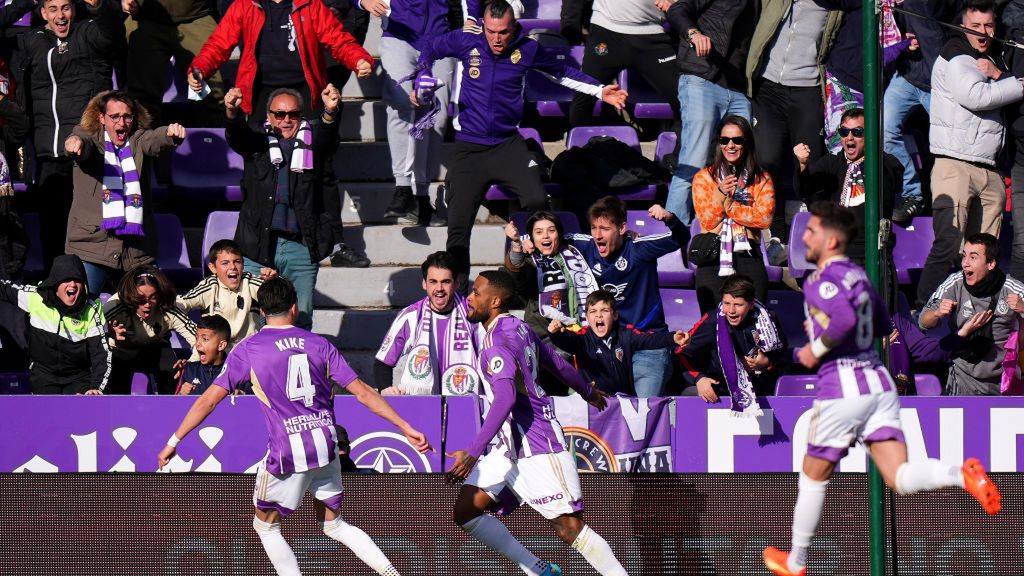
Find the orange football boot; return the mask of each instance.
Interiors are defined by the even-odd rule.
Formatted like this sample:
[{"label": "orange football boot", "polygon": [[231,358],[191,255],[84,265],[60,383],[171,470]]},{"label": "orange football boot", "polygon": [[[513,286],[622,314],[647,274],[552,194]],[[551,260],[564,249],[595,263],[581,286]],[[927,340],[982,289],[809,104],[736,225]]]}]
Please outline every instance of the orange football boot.
[{"label": "orange football boot", "polygon": [[802,568],[796,573],[788,569],[788,559],[789,553],[778,549],[774,547],[768,547],[763,552],[763,559],[766,566],[771,572],[777,576],[806,576],[806,567]]},{"label": "orange football boot", "polygon": [[979,460],[975,458],[970,458],[962,465],[962,471],[964,476],[965,488],[981,505],[989,515],[996,515],[1001,509],[1001,496],[997,487],[988,476]]}]

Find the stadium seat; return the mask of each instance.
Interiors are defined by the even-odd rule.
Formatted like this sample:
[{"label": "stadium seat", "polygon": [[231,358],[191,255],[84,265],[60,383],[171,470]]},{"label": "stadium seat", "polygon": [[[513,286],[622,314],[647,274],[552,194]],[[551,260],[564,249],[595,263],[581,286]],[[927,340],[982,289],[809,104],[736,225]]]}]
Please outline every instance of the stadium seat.
[{"label": "stadium seat", "polygon": [[932,217],[917,216],[913,219],[908,227],[904,227],[894,223],[893,227],[896,243],[893,252],[893,259],[897,274],[897,280],[899,284],[908,285],[916,283],[919,279],[931,247],[934,242],[934,233],[932,225]]},{"label": "stadium seat", "polygon": [[769,290],[765,305],[775,313],[791,348],[800,348],[808,342],[808,338],[803,326],[805,317],[804,306],[804,298],[802,293],[791,290]]},{"label": "stadium seat", "polygon": [[776,383],[775,396],[816,396],[816,389],[817,375],[784,375],[779,377]]},{"label": "stadium seat", "polygon": [[915,382],[916,392],[918,396],[941,396],[943,392],[943,388],[939,378],[932,374],[915,374]]},{"label": "stadium seat", "polygon": [[29,243],[24,272],[31,274],[41,274],[45,273],[41,236],[41,225],[38,213],[26,213],[22,215],[22,220]]},{"label": "stadium seat", "polygon": [[810,212],[799,212],[794,215],[789,236],[790,240],[788,248],[789,268],[790,275],[794,278],[802,278],[810,271],[815,269],[814,265],[806,261],[805,256],[806,248],[800,239],[809,221],[811,215]]},{"label": "stadium seat", "polygon": [[655,161],[662,162],[665,156],[674,152],[677,142],[678,136],[675,132],[667,131],[659,134],[656,140],[655,151]]},{"label": "stadium seat", "polygon": [[[494,201],[509,200],[516,198],[514,194],[504,189],[497,185],[491,185],[485,195],[485,199]],[[519,127],[518,129],[522,137],[527,140],[532,140],[543,147],[543,143],[539,134],[536,129],[527,127]],[[559,186],[555,183],[544,183],[545,190],[549,196],[558,196],[559,192]]]},{"label": "stadium seat", "polygon": [[202,253],[201,251],[203,275],[205,274],[206,266],[208,262],[208,253],[211,246],[219,240],[226,239],[233,239],[239,216],[239,212],[229,211],[213,211],[208,215],[204,230],[202,242]]},{"label": "stadium seat", "polygon": [[634,103],[634,111],[633,116],[638,119],[646,119],[669,120],[673,118],[672,108],[665,98],[652,87],[641,74],[634,69],[627,69],[621,77],[621,88],[628,92],[630,102]]},{"label": "stadium seat", "polygon": [[131,395],[148,395],[149,393],[150,377],[146,374],[137,372],[133,374],[131,385]]},{"label": "stadium seat", "polygon": [[[538,115],[542,117],[568,117],[570,104],[575,94],[573,90],[557,83],[541,73],[531,70],[526,74],[524,97],[526,102],[531,104],[536,110]],[[556,59],[576,69],[581,67],[584,50],[584,46],[546,46],[547,50],[552,53]],[[593,108],[592,115],[599,116],[601,112],[601,101],[596,101]]]},{"label": "stadium seat", "polygon": [[[685,265],[681,250],[675,250],[658,258],[657,268],[659,287],[692,287],[694,283],[694,272]],[[650,217],[647,211],[632,210],[627,212],[627,228],[642,236],[658,234],[669,233],[669,228],[664,223]]]},{"label": "stadium seat", "polygon": [[188,198],[206,201],[226,200],[231,201],[242,201],[240,182],[244,166],[242,157],[229,148],[222,128],[198,128],[189,130],[185,139],[175,150],[171,157],[172,182],[176,194],[181,194]]},{"label": "stadium seat", "polygon": [[561,12],[561,0],[522,0],[522,4],[524,10],[520,20],[525,19],[542,19],[559,21]]},{"label": "stadium seat", "polygon": [[670,330],[682,330],[689,331],[702,317],[698,305],[696,291],[692,289],[663,288],[659,290],[663,305],[666,322]]},{"label": "stadium seat", "polygon": [[180,291],[189,290],[202,278],[202,271],[192,267],[187,251],[187,247],[182,227],[178,217],[173,214],[159,214],[154,214],[154,220],[157,231],[158,244],[156,266],[162,270],[176,287]]},{"label": "stadium seat", "polygon": [[162,103],[184,103],[188,102],[188,87],[186,78],[176,70],[176,59],[172,56],[168,63],[167,82],[167,86],[162,99]]}]

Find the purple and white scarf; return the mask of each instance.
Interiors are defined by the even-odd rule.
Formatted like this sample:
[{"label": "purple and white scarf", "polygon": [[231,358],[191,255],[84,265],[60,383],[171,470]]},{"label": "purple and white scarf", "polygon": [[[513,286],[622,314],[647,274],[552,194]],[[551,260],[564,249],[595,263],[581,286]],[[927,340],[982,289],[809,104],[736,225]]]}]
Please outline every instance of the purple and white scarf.
[{"label": "purple and white scarf", "polygon": [[537,274],[539,301],[539,309],[542,316],[551,320],[558,320],[566,326],[586,325],[584,302],[590,293],[600,289],[596,278],[582,254],[574,246],[566,245],[560,249],[558,253],[550,257],[541,255],[537,250],[532,255]]},{"label": "purple and white scarf", "polygon": [[846,174],[844,179],[840,202],[843,207],[853,207],[863,205],[866,199],[864,182],[863,167],[864,158],[863,157],[855,161],[848,162]]},{"label": "purple and white scarf", "polygon": [[[295,145],[291,156],[290,171],[300,173],[313,168],[312,131],[309,123],[303,118],[295,137]],[[268,121],[264,126],[267,133],[270,159],[272,164],[277,168],[283,163],[283,156],[278,138]]]},{"label": "purple and white scarf", "polygon": [[405,345],[407,357],[405,370],[402,374],[399,387],[408,394],[415,395],[430,394],[455,395],[476,394],[481,379],[477,370],[477,346],[474,327],[468,322],[468,307],[465,299],[455,293],[453,307],[447,318],[440,317],[431,309],[429,296],[420,301],[414,323]]},{"label": "purple and white scarf", "polygon": [[[726,216],[723,221],[720,233],[720,251],[719,276],[725,277],[732,275],[735,271],[733,265],[733,251],[749,251],[751,247],[746,232],[745,227],[733,221],[730,217]],[[745,205],[751,204],[752,198],[747,186],[750,177],[745,169],[742,173],[737,174],[737,186],[733,196],[733,201]],[[719,179],[723,180],[732,173],[724,166],[720,170]]]},{"label": "purple and white scarf", "polygon": [[[717,341],[720,364],[731,395],[731,410],[734,417],[756,417],[764,415],[756,400],[756,396],[746,366],[742,360],[741,354],[736,351],[730,333],[730,327],[720,304],[717,319]],[[765,353],[780,349],[783,345],[777,328],[768,311],[759,301],[755,300],[752,312],[755,316],[755,340],[759,351]]]},{"label": "purple and white scarf", "polygon": [[14,196],[15,193],[11,179],[9,166],[5,156],[0,153],[0,197],[9,197]]},{"label": "purple and white scarf", "polygon": [[108,135],[104,130],[104,159],[102,189],[102,229],[112,231],[117,235],[144,235],[143,224],[143,201],[139,175],[129,142],[119,149],[114,146]]}]

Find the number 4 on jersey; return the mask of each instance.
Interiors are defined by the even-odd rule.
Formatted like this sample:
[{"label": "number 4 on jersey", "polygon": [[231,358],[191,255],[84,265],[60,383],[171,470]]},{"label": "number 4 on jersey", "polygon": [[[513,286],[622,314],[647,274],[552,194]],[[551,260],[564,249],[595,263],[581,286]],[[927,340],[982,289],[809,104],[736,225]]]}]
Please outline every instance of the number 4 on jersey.
[{"label": "number 4 on jersey", "polygon": [[308,356],[304,353],[290,356],[288,363],[287,393],[290,400],[295,401],[302,400],[305,406],[312,406],[315,393],[315,387],[312,382],[310,375]]}]

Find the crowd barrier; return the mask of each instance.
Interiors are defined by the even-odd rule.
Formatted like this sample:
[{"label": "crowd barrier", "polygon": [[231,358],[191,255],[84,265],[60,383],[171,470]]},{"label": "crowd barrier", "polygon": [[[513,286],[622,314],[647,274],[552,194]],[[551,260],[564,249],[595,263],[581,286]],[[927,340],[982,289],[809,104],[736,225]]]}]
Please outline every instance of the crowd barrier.
[{"label": "crowd barrier", "polygon": [[[708,405],[698,398],[611,398],[608,410],[600,414],[577,397],[554,397],[555,412],[567,434],[581,470],[597,472],[686,473],[748,473],[797,471],[806,448],[807,429],[813,399],[800,397],[759,398],[765,415],[756,419],[733,417],[727,402]],[[0,472],[155,472],[157,454],[178,425],[195,398],[166,396],[126,397],[87,397],[0,396],[0,436],[6,439],[0,447]],[[993,472],[1024,472],[1024,402],[1021,398],[979,397],[904,397],[901,416],[911,458],[932,457],[956,465],[968,457],[977,457]],[[477,397],[398,397],[390,400],[395,409],[428,437],[436,451],[418,455],[397,430],[362,406],[353,396],[339,396],[335,401],[336,420],[347,428],[351,442],[351,455],[359,467],[389,473],[444,471],[449,464],[443,453],[467,447],[480,427],[480,403]],[[175,472],[252,473],[266,452],[266,432],[257,397],[245,396],[226,399],[198,430],[182,441],[170,469]],[[864,472],[867,464],[865,450],[855,447],[839,466],[841,472]]]}]

